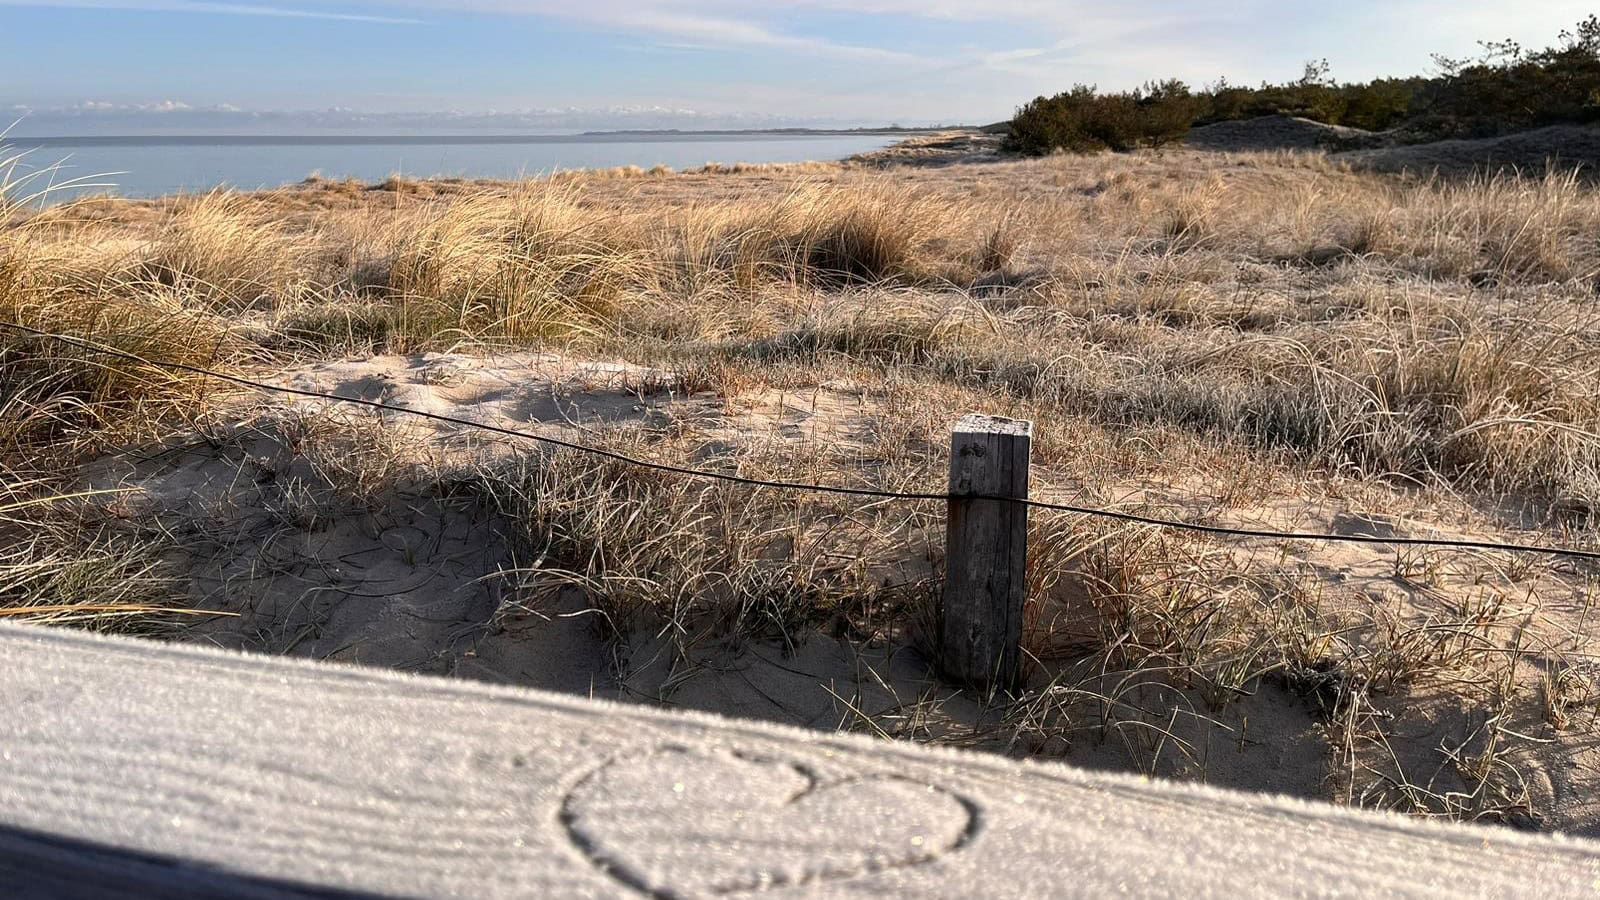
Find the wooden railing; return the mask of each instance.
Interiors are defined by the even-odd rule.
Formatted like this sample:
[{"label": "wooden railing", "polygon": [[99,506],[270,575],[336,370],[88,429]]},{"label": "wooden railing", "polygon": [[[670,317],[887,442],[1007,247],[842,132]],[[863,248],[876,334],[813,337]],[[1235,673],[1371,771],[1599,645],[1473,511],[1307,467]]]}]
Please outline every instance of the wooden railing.
[{"label": "wooden railing", "polygon": [[0,896],[293,896],[297,895],[508,896],[706,896],[786,887],[824,893],[960,896],[1142,895],[1591,896],[1600,884],[1600,845],[1484,827],[1444,826],[1287,800],[1163,783],[835,734],[802,731],[482,685],[11,625],[0,630]]}]

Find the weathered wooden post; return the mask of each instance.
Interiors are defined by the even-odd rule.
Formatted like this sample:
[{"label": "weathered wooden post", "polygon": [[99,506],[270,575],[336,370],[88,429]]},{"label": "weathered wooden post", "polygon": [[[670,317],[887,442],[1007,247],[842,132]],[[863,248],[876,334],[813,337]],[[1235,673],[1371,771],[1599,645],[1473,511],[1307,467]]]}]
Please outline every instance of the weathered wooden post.
[{"label": "weathered wooden post", "polygon": [[941,665],[948,677],[983,688],[1009,689],[1018,685],[1025,581],[1028,506],[996,499],[964,499],[978,497],[1028,498],[1032,422],[969,413],[954,428],[951,447],[945,588],[940,629]]}]

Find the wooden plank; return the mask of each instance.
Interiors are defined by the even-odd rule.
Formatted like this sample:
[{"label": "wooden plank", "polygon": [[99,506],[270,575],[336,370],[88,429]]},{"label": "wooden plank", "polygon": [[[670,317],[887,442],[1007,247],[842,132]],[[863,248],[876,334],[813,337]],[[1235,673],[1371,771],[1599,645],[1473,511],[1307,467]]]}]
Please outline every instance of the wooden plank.
[{"label": "wooden plank", "polygon": [[89,895],[266,897],[312,895],[516,897],[710,896],[776,888],[786,896],[1047,896],[1119,894],[1239,899],[1287,896],[1590,897],[1600,874],[1600,845],[1488,827],[1444,826],[1311,804],[844,735],[640,708],[480,684],[0,624],[0,897]]},{"label": "wooden plank", "polygon": [[[993,499],[952,499],[948,505],[946,574],[941,616],[940,665],[949,677],[975,686],[1007,690],[1016,687],[1021,673],[1020,650],[1025,592],[1028,507]],[[1032,422],[969,413],[962,418],[952,433],[949,490],[953,496],[1028,497]]]}]

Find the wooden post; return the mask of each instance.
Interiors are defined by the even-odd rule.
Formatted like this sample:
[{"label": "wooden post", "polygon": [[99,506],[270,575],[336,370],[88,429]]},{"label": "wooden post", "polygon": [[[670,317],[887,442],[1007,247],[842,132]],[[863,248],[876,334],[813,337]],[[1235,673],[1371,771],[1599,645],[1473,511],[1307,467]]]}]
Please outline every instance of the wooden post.
[{"label": "wooden post", "polygon": [[1020,646],[1024,604],[1028,506],[999,500],[959,499],[966,496],[1028,498],[1032,422],[969,413],[958,422],[952,437],[948,509],[946,571],[940,638],[941,665],[948,677],[983,688],[1016,688],[1020,673]]}]

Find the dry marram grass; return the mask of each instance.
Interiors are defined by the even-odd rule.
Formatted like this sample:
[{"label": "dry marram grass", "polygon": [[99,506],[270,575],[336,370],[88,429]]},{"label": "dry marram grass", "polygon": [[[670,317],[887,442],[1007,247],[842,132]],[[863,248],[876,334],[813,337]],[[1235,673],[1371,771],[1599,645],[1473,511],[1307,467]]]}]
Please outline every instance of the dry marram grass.
[{"label": "dry marram grass", "polygon": [[[1318,154],[1174,154],[876,169],[833,165],[569,174],[532,182],[322,182],[274,192],[6,208],[0,233],[0,317],[165,360],[204,364],[550,432],[666,461],[803,481],[938,491],[949,423],[969,408],[1035,419],[1038,495],[1227,524],[1521,539],[1595,547],[1600,510],[1599,192],[1567,176],[1420,181],[1357,173]],[[458,432],[242,398],[200,381],[11,333],[0,337],[0,459],[8,468],[6,535],[31,534],[0,561],[0,613],[124,628],[145,608],[165,628],[178,608],[237,615],[185,624],[204,639],[642,698],[1301,794],[1434,816],[1597,831],[1595,723],[1600,711],[1590,613],[1600,572],[1573,561],[1201,538],[1059,515],[1033,516],[1025,691],[983,698],[941,686],[925,660],[942,563],[940,509],[702,484],[576,454],[513,450]],[[69,611],[122,584],[114,616]]]}]

